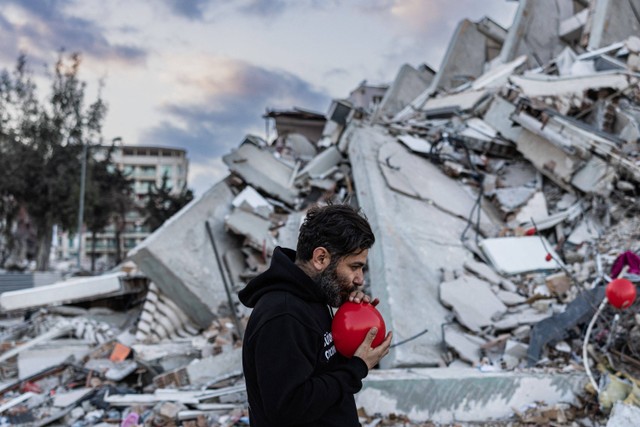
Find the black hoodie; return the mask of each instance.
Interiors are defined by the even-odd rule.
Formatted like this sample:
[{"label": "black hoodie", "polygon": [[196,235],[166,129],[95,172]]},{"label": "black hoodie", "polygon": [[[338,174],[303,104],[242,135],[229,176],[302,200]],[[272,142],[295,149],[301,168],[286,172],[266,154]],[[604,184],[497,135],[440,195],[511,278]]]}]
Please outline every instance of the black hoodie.
[{"label": "black hoodie", "polygon": [[357,357],[348,359],[336,352],[331,333],[332,314],[317,284],[294,263],[295,251],[278,247],[274,251],[269,269],[251,281],[239,294],[240,301],[245,305],[253,308],[245,333],[243,347],[243,366],[247,389],[252,427],[275,426],[360,426],[353,394],[362,388],[362,380],[369,372],[364,361]]}]

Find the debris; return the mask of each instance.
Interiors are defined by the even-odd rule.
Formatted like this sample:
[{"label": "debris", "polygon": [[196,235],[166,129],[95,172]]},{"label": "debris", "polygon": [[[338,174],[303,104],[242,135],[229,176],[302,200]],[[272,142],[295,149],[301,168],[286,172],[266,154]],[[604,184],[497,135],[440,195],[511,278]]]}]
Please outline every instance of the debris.
[{"label": "debris", "polygon": [[[363,425],[481,422],[550,425],[603,425],[612,406],[610,425],[624,425],[640,402],[639,301],[623,312],[608,304],[593,318],[605,294],[603,283],[619,276],[634,291],[640,279],[640,206],[635,199],[640,183],[640,50],[638,2],[521,0],[512,25],[507,30],[489,19],[459,22],[438,72],[425,65],[403,65],[391,85],[362,82],[344,99],[333,99],[325,115],[299,108],[267,111],[268,126],[266,139],[250,134],[223,159],[230,174],[172,218],[128,255],[144,274],[113,274],[34,288],[30,283],[0,295],[0,361],[0,380],[9,381],[0,394],[0,413],[8,423],[118,424],[129,425],[161,423],[189,426],[249,424],[241,373],[240,342],[249,311],[237,305],[237,290],[267,267],[275,245],[295,247],[299,227],[309,205],[344,201],[362,207],[376,232],[377,242],[369,252],[366,292],[380,299],[379,308],[394,335],[394,347],[378,369],[371,372],[358,396]],[[113,308],[111,313],[96,311],[97,306]],[[632,301],[620,298],[619,307]]]}]

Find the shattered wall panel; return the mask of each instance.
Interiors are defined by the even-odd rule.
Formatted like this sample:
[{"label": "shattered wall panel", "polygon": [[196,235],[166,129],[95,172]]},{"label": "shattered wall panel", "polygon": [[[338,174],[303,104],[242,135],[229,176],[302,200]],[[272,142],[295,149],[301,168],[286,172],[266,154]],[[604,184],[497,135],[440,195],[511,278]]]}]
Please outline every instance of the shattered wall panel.
[{"label": "shattered wall panel", "polygon": [[594,50],[622,40],[632,35],[636,35],[640,34],[640,0],[627,0],[623,1],[615,0],[596,0],[592,2],[591,21],[587,50]]},{"label": "shattered wall panel", "polygon": [[270,151],[261,149],[250,144],[244,144],[231,153],[223,157],[223,161],[228,166],[229,170],[239,175],[247,183],[282,201],[290,206],[297,205],[297,191],[290,186],[291,176],[294,172],[293,168],[278,160]]},{"label": "shattered wall panel", "polygon": [[432,84],[434,89],[440,90],[441,89],[447,90],[468,82],[473,80],[484,72],[484,63],[490,59],[487,56],[488,50],[486,45],[492,41],[480,31],[477,24],[465,19],[459,23],[449,45],[440,68]]},{"label": "shattered wall panel", "polygon": [[521,55],[527,55],[530,68],[544,65],[561,52],[565,44],[560,38],[560,22],[574,15],[573,2],[562,0],[521,0],[512,25],[509,29],[507,37],[502,48],[501,55],[502,62],[508,62]]},{"label": "shattered wall panel", "polygon": [[433,75],[428,80],[425,74],[420,72],[408,64],[404,64],[400,69],[393,83],[386,92],[375,114],[374,118],[391,117],[408,105],[415,97],[417,93],[420,93],[426,89],[432,81]]},{"label": "shattered wall panel", "polygon": [[438,301],[438,286],[441,280],[441,268],[461,268],[464,262],[470,255],[458,240],[465,227],[466,222],[428,203],[395,191],[387,186],[378,163],[378,150],[386,143],[396,143],[394,138],[386,134],[382,129],[352,125],[346,131],[344,138],[350,138],[349,153],[358,200],[370,221],[377,240],[369,253],[369,264],[372,295],[381,299],[379,307],[387,324],[388,329],[394,331],[394,340],[399,342],[428,329],[428,333],[393,349],[382,362],[382,367],[417,366],[437,365],[441,363],[441,326],[449,312]]},{"label": "shattered wall panel", "polygon": [[238,247],[238,243],[224,230],[224,218],[230,211],[234,195],[225,182],[219,182],[200,197],[188,205],[157,230],[129,254],[143,272],[198,325],[203,328],[207,327],[215,317],[219,305],[226,302],[225,290],[213,249],[205,228],[205,221],[209,220],[219,250],[223,253],[230,248]]}]

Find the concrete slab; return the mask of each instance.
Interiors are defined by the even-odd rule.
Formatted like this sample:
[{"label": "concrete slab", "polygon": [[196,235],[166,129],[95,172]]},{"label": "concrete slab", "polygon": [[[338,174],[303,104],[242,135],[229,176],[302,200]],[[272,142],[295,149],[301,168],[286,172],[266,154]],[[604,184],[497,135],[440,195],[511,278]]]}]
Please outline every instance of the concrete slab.
[{"label": "concrete slab", "polygon": [[[395,140],[381,145],[378,152],[379,167],[389,187],[394,190],[399,191],[411,197],[415,197],[433,205],[450,214],[466,221],[469,217],[475,204],[475,197],[464,189],[459,182],[444,174],[439,168],[423,157],[415,155]],[[483,210],[480,217],[480,227],[486,235],[493,231],[493,223]]]},{"label": "concrete slab", "polygon": [[480,90],[471,90],[454,94],[429,99],[424,103],[420,109],[428,114],[430,111],[434,111],[445,108],[456,108],[461,111],[467,111],[472,109],[477,105],[487,96],[487,91],[482,89]]},{"label": "concrete slab", "polygon": [[[533,271],[556,270],[560,269],[561,265],[556,260],[560,259],[550,243],[544,237],[538,236],[524,236],[520,237],[510,237],[486,239],[480,242],[480,246],[491,262],[496,270],[504,274],[515,274]],[[547,261],[546,257],[549,252],[553,259]]]},{"label": "concrete slab", "polygon": [[39,345],[21,352],[17,357],[19,379],[24,379],[33,375],[46,369],[60,364],[72,355],[77,361],[88,352],[90,348],[89,343],[79,340],[69,340],[57,340]]},{"label": "concrete slab", "polygon": [[526,224],[531,223],[532,218],[536,224],[549,218],[547,202],[544,193],[541,191],[537,191],[527,203],[520,208],[514,220],[516,224]]},{"label": "concrete slab", "polygon": [[0,311],[6,312],[59,304],[82,301],[88,299],[94,299],[116,295],[125,288],[120,280],[126,275],[123,273],[115,273],[93,277],[87,277],[72,279],[50,285],[40,286],[35,288],[4,292],[0,294]]},{"label": "concrete slab", "polygon": [[504,290],[497,290],[496,295],[506,306],[512,306],[524,303],[527,299],[525,297],[517,293]]},{"label": "concrete slab", "polygon": [[[441,325],[446,322],[447,311],[438,301],[438,287],[441,280],[441,268],[461,269],[464,261],[472,257],[458,239],[466,225],[465,221],[447,213],[429,203],[393,190],[387,186],[379,162],[379,149],[387,143],[397,144],[396,139],[377,127],[359,127],[353,124],[346,129],[342,138],[349,140],[349,154],[358,201],[369,219],[376,237],[376,243],[369,252],[369,277],[373,296],[380,298],[381,302],[378,307],[383,314],[389,330],[393,330],[396,343],[429,329],[428,333],[393,349],[382,362],[383,367],[438,365],[441,361]],[[420,313],[420,321],[416,320],[416,313]],[[429,179],[428,173],[423,179]]]},{"label": "concrete slab", "polygon": [[505,63],[511,61],[520,55],[527,55],[528,61],[528,68],[534,68],[548,63],[561,52],[566,45],[560,38],[560,22],[574,15],[573,2],[554,0],[524,0],[519,2],[519,6],[502,48],[500,55],[501,61]]},{"label": "concrete slab", "polygon": [[571,182],[575,187],[588,194],[597,194],[606,197],[608,197],[614,188],[614,181],[617,177],[616,169],[603,160],[594,156],[579,170],[574,175]]},{"label": "concrete slab", "polygon": [[514,142],[519,140],[520,136],[523,131],[521,127],[517,126],[510,120],[510,116],[516,109],[515,105],[514,105],[500,96],[494,96],[483,118],[484,121],[497,131],[498,131],[500,135]]},{"label": "concrete slab", "polygon": [[372,370],[363,383],[363,388],[356,396],[356,404],[370,414],[379,413],[384,415],[401,414],[408,416],[414,422],[456,423],[463,422],[486,422],[508,418],[514,414],[514,410],[521,410],[541,400],[552,406],[557,403],[569,403],[578,404],[578,397],[584,393],[583,389],[588,380],[585,374],[579,373],[483,372],[473,368],[459,368],[419,369]]},{"label": "concrete slab", "polygon": [[486,340],[480,337],[463,332],[461,328],[460,328],[453,325],[444,327],[444,337],[445,343],[457,353],[460,358],[474,365],[480,362],[481,354],[481,346],[487,342]]},{"label": "concrete slab", "polygon": [[262,217],[267,218],[274,212],[274,207],[261,195],[251,186],[247,185],[233,200],[232,205],[236,208],[242,209],[246,211],[252,212]]},{"label": "concrete slab", "polygon": [[634,425],[640,420],[640,409],[636,406],[630,404],[626,404],[622,402],[616,402],[609,417],[606,427],[626,427]]},{"label": "concrete slab", "polygon": [[386,92],[374,116],[376,119],[381,118],[392,117],[408,105],[414,99],[416,95],[426,90],[433,78],[433,74],[422,73],[417,70],[408,64],[403,64],[398,72],[394,81]]},{"label": "concrete slab", "polygon": [[265,219],[248,211],[237,209],[228,215],[225,221],[225,226],[234,233],[245,236],[247,245],[259,251],[263,251],[269,254],[273,252],[277,244],[276,240],[270,231],[271,225],[271,221]]},{"label": "concrete slab", "polygon": [[625,39],[630,36],[640,34],[640,23],[638,19],[638,14],[640,10],[640,0],[630,0],[622,2],[611,0],[599,0],[592,3],[592,10],[591,23],[589,31],[589,40],[587,50],[594,50]]},{"label": "concrete slab", "polygon": [[64,408],[82,399],[94,391],[93,388],[80,388],[72,391],[60,393],[56,393],[53,398],[53,407],[60,407]]},{"label": "concrete slab", "polygon": [[297,190],[289,185],[292,175],[294,172],[294,168],[277,159],[271,152],[266,149],[259,148],[252,144],[243,144],[231,153],[223,157],[223,160],[228,167],[230,171],[240,176],[245,182],[283,202],[290,206],[295,206],[299,203]]},{"label": "concrete slab", "polygon": [[526,96],[533,97],[571,95],[577,95],[581,97],[586,90],[594,90],[602,88],[610,88],[616,90],[622,90],[626,88],[631,84],[637,83],[637,79],[632,78],[627,73],[616,71],[595,73],[591,75],[569,76],[565,76],[537,75],[533,74],[524,76],[512,76],[508,79],[520,88]]},{"label": "concrete slab", "polygon": [[484,327],[491,325],[494,319],[506,312],[507,308],[497,296],[492,291],[489,283],[481,280],[473,276],[462,276],[458,279],[440,284],[440,298],[443,304],[452,308],[459,322],[471,330],[478,332]]},{"label": "concrete slab", "polygon": [[305,177],[316,178],[324,178],[331,171],[344,159],[342,154],[335,145],[324,150],[315,157],[298,173],[295,179],[298,181]]},{"label": "concrete slab", "polygon": [[508,77],[514,73],[521,66],[526,63],[527,59],[526,55],[523,55],[505,64],[500,63],[496,65],[475,80],[471,85],[471,89],[475,90],[491,88],[497,88],[502,86],[508,81]]},{"label": "concrete slab", "polygon": [[219,182],[197,199],[193,201],[137,246],[129,255],[139,267],[158,287],[173,302],[197,325],[204,328],[208,327],[213,320],[220,304],[227,301],[225,289],[214,252],[206,232],[205,221],[209,220],[219,252],[223,254],[230,249],[239,247],[240,242],[224,230],[224,218],[229,212],[234,195],[225,182]]},{"label": "concrete slab", "polygon": [[214,381],[222,376],[234,373],[242,373],[242,348],[226,350],[219,354],[198,360],[191,363],[185,367],[190,385],[204,385],[210,381]]},{"label": "concrete slab", "polygon": [[448,90],[469,82],[483,74],[485,64],[499,54],[506,31],[493,22],[497,30],[501,30],[502,40],[494,40],[483,33],[477,24],[466,19],[460,21],[452,37],[438,72],[433,80],[433,87],[439,90]]}]

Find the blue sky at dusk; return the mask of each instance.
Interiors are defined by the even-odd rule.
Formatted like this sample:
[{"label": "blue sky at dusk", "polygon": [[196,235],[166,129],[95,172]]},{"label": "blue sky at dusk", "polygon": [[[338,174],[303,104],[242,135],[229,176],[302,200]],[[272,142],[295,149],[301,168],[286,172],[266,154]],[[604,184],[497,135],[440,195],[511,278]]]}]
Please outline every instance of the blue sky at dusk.
[{"label": "blue sky at dusk", "polygon": [[416,67],[423,62],[437,70],[456,25],[464,17],[475,21],[487,15],[506,28],[510,26],[518,2],[502,0],[111,0],[4,0],[0,5],[0,68],[12,68],[20,51],[26,53],[31,69],[36,72],[54,63],[61,48],[68,52],[80,52],[83,60],[79,77],[88,83],[87,102],[95,99],[100,79],[104,81],[102,96],[109,108],[103,132],[106,141],[119,136],[127,144],[173,146],[187,149],[190,162],[190,186],[198,195],[227,174],[220,157],[236,147],[248,132],[264,137],[265,127],[262,117],[266,109],[286,109],[296,106],[325,113],[332,98],[346,97],[363,79],[375,84],[392,82],[401,64],[408,63]]}]

